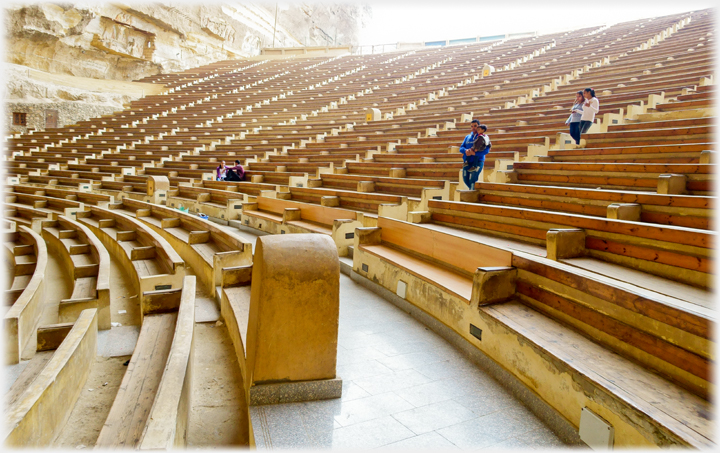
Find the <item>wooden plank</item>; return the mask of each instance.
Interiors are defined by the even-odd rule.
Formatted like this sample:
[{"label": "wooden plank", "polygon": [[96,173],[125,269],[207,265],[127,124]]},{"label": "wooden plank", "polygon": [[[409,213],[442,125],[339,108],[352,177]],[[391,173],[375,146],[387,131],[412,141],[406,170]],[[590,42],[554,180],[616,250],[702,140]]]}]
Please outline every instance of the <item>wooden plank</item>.
[{"label": "wooden plank", "polygon": [[469,303],[472,291],[472,279],[437,265],[383,245],[374,245],[372,246],[360,246],[362,250],[372,254],[382,259],[392,263],[407,271],[413,275],[429,283],[443,288]]},{"label": "wooden plank", "polygon": [[714,426],[711,403],[692,394],[654,373],[619,356],[553,320],[518,302],[514,302],[482,308],[481,310],[519,334],[540,353],[545,354],[562,370],[567,370],[595,387],[591,391],[599,397],[617,399],[619,404],[640,415],[654,420],[697,448],[714,447]]},{"label": "wooden plank", "polygon": [[542,211],[527,210],[520,208],[436,200],[429,200],[428,205],[429,209],[436,208],[467,212],[481,213],[498,216],[504,216],[533,221],[552,223],[579,228],[634,236],[706,248],[712,248],[712,244],[715,234],[709,231],[694,231],[679,227],[663,226],[644,224],[638,222],[622,221],[610,219],[602,219],[572,214],[567,214]]},{"label": "wooden plank", "polygon": [[606,301],[685,331],[709,340],[712,320],[688,311],[682,307],[669,305],[670,303],[652,297],[652,293],[644,291],[640,288],[624,289],[614,285],[604,283],[588,275],[568,271],[556,266],[539,262],[514,254],[512,261],[512,265],[518,268],[544,277],[582,291]]},{"label": "wooden plank", "polygon": [[[709,378],[710,362],[706,359],[656,337],[631,327],[610,317],[578,304],[570,300],[519,280],[516,285],[518,292],[610,335],[622,342],[627,343],[707,381]],[[656,369],[661,373],[666,374],[665,370]],[[644,365],[652,367],[651,364]]]},{"label": "wooden plank", "polygon": [[135,349],[105,423],[95,445],[102,448],[117,447],[135,448],[139,442],[161,380],[172,342],[177,313],[145,316]]},{"label": "wooden plank", "polygon": [[383,217],[379,217],[378,222],[378,227],[382,228],[382,240],[430,257],[439,261],[444,262],[473,273],[480,267],[490,267],[509,266],[512,256],[510,252],[473,241],[454,235],[441,232],[420,226]]},{"label": "wooden plank", "polygon": [[623,243],[608,240],[587,235],[585,243],[586,248],[596,250],[612,253],[679,267],[694,270],[700,272],[709,273],[712,263],[711,259],[672,252],[664,250],[660,250]]}]

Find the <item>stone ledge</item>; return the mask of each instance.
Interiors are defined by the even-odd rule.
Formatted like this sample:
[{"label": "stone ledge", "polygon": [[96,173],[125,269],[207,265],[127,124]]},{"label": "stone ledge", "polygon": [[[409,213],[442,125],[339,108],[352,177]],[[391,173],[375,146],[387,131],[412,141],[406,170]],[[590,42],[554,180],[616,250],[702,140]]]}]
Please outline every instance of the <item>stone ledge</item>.
[{"label": "stone ledge", "polygon": [[339,378],[320,380],[254,385],[249,390],[250,397],[249,406],[259,406],[263,405],[322,400],[327,399],[340,398],[342,393],[342,380]]}]

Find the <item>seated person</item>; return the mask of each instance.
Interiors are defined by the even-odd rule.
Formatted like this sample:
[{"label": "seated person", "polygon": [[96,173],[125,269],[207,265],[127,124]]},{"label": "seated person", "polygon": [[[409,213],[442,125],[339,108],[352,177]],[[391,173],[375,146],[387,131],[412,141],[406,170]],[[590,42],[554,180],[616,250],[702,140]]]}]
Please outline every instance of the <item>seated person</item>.
[{"label": "seated person", "polygon": [[243,181],[244,179],[245,172],[243,168],[240,164],[239,160],[235,160],[235,166],[231,167],[226,167],[226,171],[225,178],[226,181]]},{"label": "seated person", "polygon": [[221,181],[225,180],[227,168],[224,159],[221,164],[219,164],[216,168],[216,179],[217,181]]}]

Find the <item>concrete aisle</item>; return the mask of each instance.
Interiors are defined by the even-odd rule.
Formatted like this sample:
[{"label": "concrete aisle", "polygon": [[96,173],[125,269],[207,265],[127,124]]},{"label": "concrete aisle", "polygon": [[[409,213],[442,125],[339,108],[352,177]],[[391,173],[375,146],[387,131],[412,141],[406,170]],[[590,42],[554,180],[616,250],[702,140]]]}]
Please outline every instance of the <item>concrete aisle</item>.
[{"label": "concrete aisle", "polygon": [[[346,276],[341,274],[340,314],[337,374],[343,381],[342,399],[252,407],[256,442],[259,449],[314,448],[366,449],[380,447],[408,449],[474,449],[486,447],[509,448],[543,448],[564,446],[563,442],[514,396],[451,344],[405,312]],[[240,232],[246,239],[251,239],[253,230],[228,228]]]}]

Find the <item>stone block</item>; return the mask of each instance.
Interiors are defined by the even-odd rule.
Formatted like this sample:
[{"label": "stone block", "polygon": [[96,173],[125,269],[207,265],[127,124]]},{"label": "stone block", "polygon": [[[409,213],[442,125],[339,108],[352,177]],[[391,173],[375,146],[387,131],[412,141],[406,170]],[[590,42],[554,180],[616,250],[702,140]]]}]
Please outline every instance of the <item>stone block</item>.
[{"label": "stone block", "polygon": [[404,168],[391,168],[389,172],[389,177],[394,178],[405,178],[406,176],[406,169]]},{"label": "stone block", "polygon": [[508,300],[515,294],[516,288],[515,282],[517,275],[517,269],[514,267],[479,267],[475,273],[473,279],[473,284],[471,296],[471,304],[479,306],[483,306]]},{"label": "stone block", "polygon": [[358,181],[356,191],[359,192],[375,192],[375,182],[373,181]]},{"label": "stone block", "polygon": [[298,208],[285,208],[283,212],[283,223],[285,223],[291,221],[296,221],[301,220],[301,210]]},{"label": "stone block", "polygon": [[377,245],[381,244],[382,238],[382,229],[377,227],[367,227],[363,228],[357,228],[355,231],[355,246],[362,245]]},{"label": "stone block", "polygon": [[557,260],[584,256],[585,252],[585,231],[581,229],[550,229],[547,233],[546,238],[547,258],[553,260]]},{"label": "stone block", "polygon": [[641,205],[634,203],[612,203],[607,208],[607,218],[612,219],[634,221],[639,222],[641,218]]},{"label": "stone block", "polygon": [[687,179],[686,175],[678,174],[663,174],[658,177],[657,194],[674,195],[686,193],[686,187]]},{"label": "stone block", "polygon": [[340,206],[340,202],[339,197],[335,196],[324,196],[322,197],[321,198],[321,206],[330,207],[338,207]]},{"label": "stone block", "polygon": [[417,224],[422,223],[431,223],[432,214],[428,211],[412,211],[408,212],[407,221],[411,223]]},{"label": "stone block", "polygon": [[329,236],[317,234],[297,234],[258,237],[254,256],[248,328],[247,357],[248,380],[246,384],[250,395],[254,386],[276,384],[272,392],[277,399],[297,382],[331,380],[336,378],[336,368],[339,310],[339,280],[340,266],[336,246]]}]

